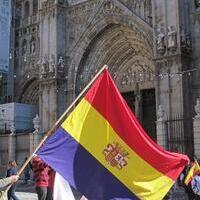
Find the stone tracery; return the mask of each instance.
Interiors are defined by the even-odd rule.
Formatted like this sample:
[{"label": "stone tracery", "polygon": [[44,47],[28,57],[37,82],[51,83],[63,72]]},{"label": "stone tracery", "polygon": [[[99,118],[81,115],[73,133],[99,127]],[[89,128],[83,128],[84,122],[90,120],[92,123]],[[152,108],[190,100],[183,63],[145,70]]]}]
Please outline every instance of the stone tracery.
[{"label": "stone tracery", "polygon": [[[117,25],[110,26],[97,36],[97,40],[93,41],[93,44],[86,49],[85,53],[82,60],[80,64],[81,68],[79,70],[77,74],[77,84],[76,89],[77,95],[83,87],[93,77],[97,70],[99,68],[106,64],[110,66],[110,70],[113,75],[117,81],[119,86],[123,86],[124,81],[123,81],[126,76],[126,69],[131,66],[136,69],[136,74],[139,74],[139,70],[147,71],[148,76],[151,76],[150,71],[153,71],[154,69],[151,59],[152,57],[152,53],[149,49],[145,47],[141,39],[132,31],[125,27]],[[119,74],[125,74],[124,76],[119,78],[117,75],[117,71],[120,71]],[[146,77],[143,77],[144,81],[148,79],[146,74]],[[139,80],[134,80],[132,85],[133,87],[134,82]],[[146,63],[143,61],[146,60]]]}]

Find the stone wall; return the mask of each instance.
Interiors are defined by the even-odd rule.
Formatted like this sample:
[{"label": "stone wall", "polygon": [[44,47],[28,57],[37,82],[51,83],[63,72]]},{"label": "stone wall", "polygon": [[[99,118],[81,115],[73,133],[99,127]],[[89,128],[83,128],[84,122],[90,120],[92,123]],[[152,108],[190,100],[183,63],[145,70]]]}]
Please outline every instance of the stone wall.
[{"label": "stone wall", "polygon": [[8,136],[4,135],[1,135],[0,138],[0,176],[4,176],[5,174],[6,167],[8,155]]},{"label": "stone wall", "polygon": [[19,168],[21,167],[26,156],[27,158],[33,152],[39,141],[42,137],[42,134],[24,133],[21,134],[7,135],[0,135],[0,177],[4,177],[6,172],[7,164],[9,160],[16,160]]}]

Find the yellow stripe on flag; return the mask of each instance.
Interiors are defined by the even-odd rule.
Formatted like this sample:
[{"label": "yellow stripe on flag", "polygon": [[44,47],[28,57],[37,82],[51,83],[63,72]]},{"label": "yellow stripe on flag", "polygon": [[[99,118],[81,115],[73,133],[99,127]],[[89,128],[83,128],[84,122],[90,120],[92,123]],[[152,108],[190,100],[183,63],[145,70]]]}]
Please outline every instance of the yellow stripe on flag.
[{"label": "yellow stripe on flag", "polygon": [[[65,121],[62,125],[63,128],[92,155],[107,169],[131,191],[137,196],[141,199],[156,200],[161,200],[166,193],[171,187],[175,183],[172,179],[159,172],[140,157],[119,137],[112,127],[105,118],[101,115],[84,99],[83,99]],[[109,151],[109,143],[111,146],[117,143],[123,153],[128,153],[127,165],[120,169],[116,166],[112,166],[106,160],[105,155],[105,151]],[[109,158],[112,159],[112,156]]]}]

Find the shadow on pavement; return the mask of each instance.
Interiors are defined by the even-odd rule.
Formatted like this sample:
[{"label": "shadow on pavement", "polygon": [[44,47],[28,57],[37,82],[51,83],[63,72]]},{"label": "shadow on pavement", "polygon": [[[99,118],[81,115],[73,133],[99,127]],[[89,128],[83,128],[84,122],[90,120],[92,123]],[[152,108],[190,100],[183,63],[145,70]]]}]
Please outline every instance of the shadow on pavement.
[{"label": "shadow on pavement", "polygon": [[34,182],[30,181],[28,184],[24,184],[23,181],[19,181],[17,185],[17,187],[16,191],[19,192],[34,193],[36,193],[35,189]]}]

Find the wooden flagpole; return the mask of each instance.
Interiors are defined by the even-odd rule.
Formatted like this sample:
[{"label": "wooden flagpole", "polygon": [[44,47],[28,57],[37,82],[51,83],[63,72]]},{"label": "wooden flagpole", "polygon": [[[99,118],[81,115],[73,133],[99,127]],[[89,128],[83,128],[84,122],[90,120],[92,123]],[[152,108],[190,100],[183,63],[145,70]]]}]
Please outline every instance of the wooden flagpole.
[{"label": "wooden flagpole", "polygon": [[[66,117],[70,111],[78,101],[85,93],[102,72],[104,69],[108,69],[108,66],[106,65],[104,65],[98,72],[94,77],[81,92],[71,104],[67,109],[57,121],[52,127],[45,135],[38,145],[34,151],[29,157],[26,161],[22,166],[18,172],[17,175],[20,176],[28,164],[36,153],[44,143],[50,135],[52,135],[58,127],[62,124],[65,119],[65,115]],[[5,192],[6,194],[12,185],[11,183],[6,189],[3,194],[3,196]]]}]

